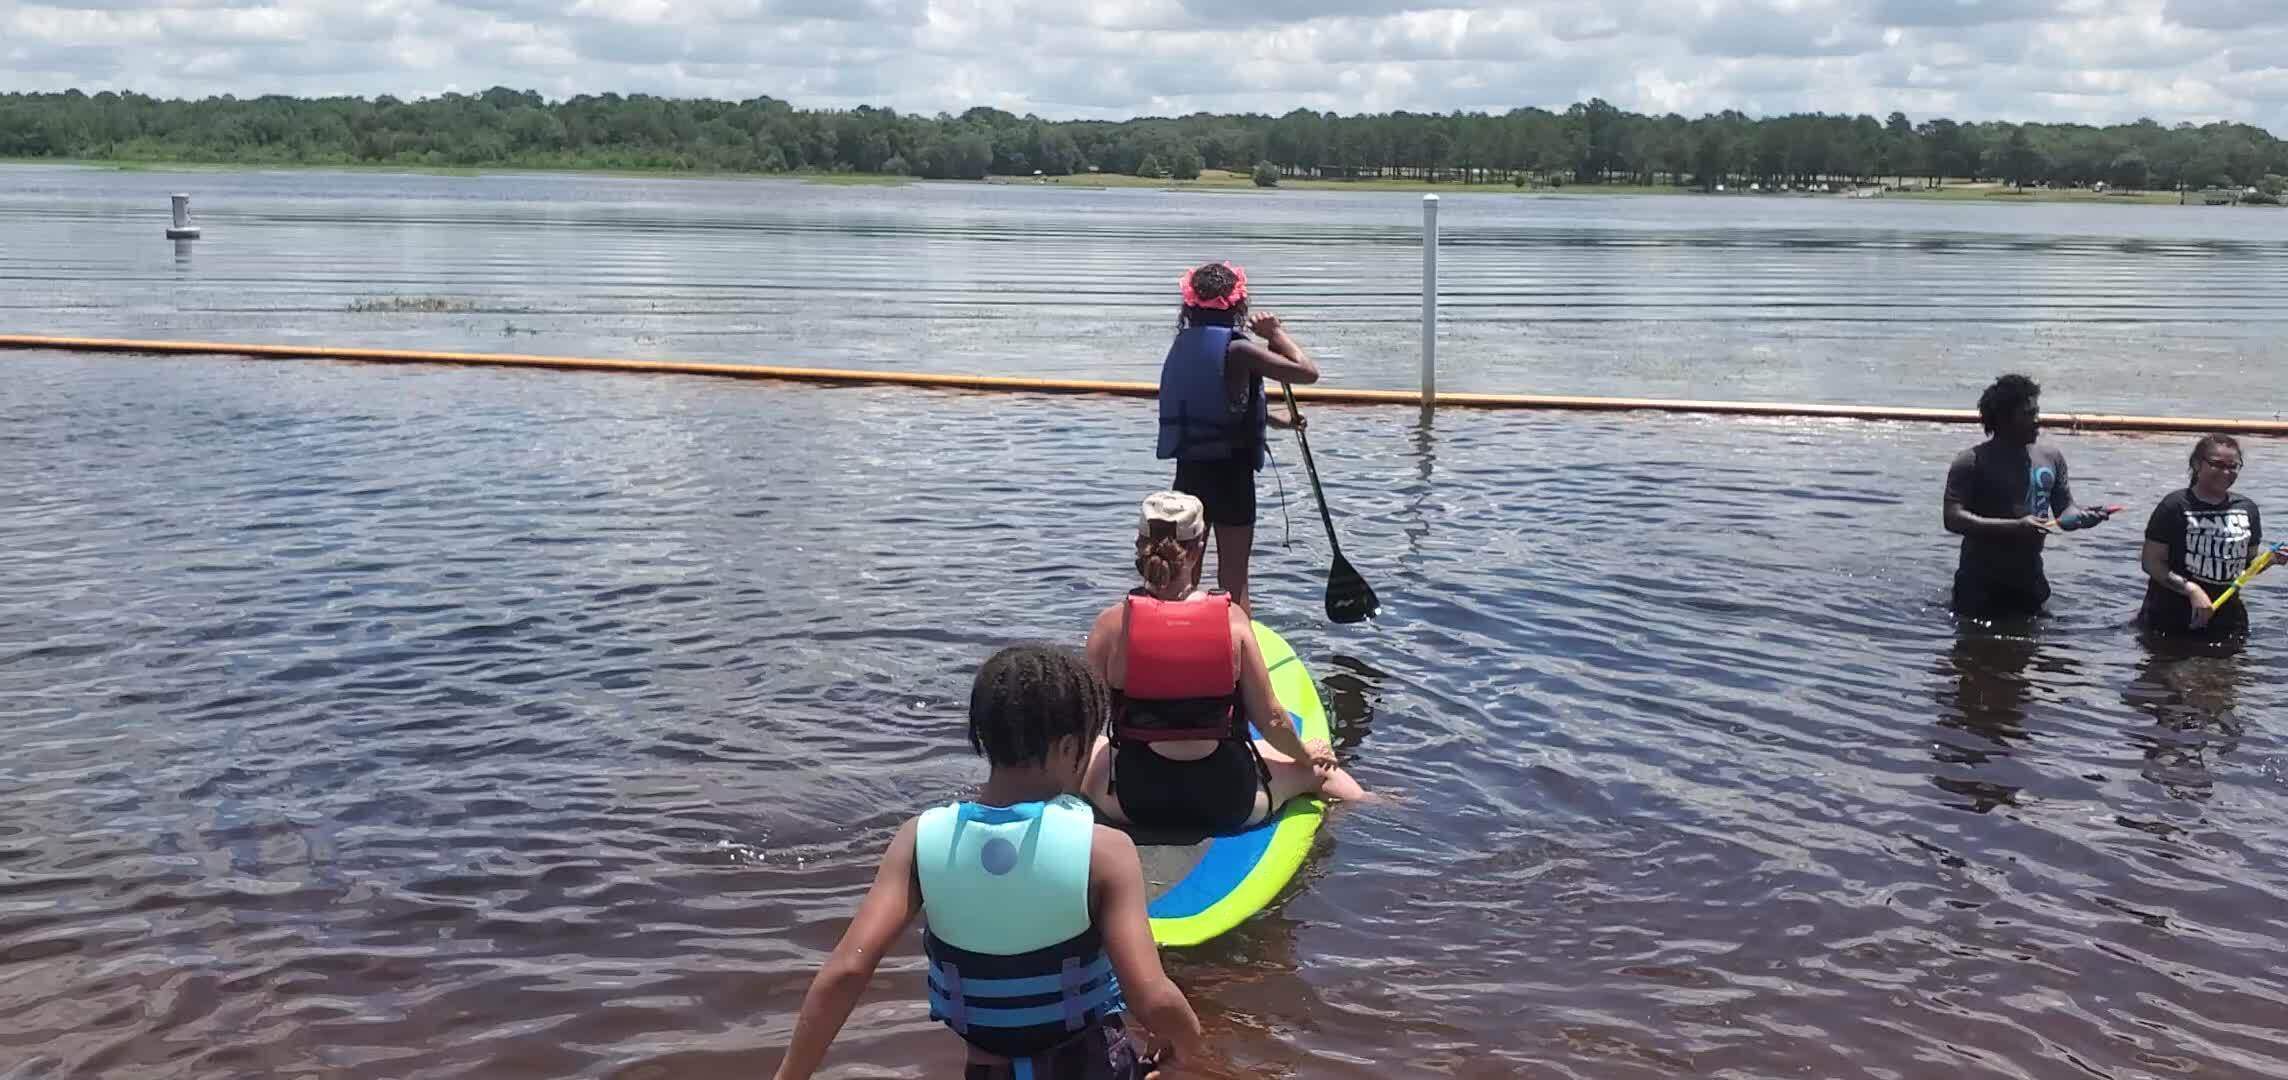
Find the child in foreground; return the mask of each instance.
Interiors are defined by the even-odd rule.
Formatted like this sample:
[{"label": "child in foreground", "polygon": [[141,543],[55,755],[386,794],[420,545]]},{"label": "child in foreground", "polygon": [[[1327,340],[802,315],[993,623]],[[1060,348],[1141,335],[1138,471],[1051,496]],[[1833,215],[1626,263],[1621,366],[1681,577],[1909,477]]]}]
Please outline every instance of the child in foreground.
[{"label": "child in foreground", "polygon": [[1121,1016],[1132,1007],[1182,1057],[1197,1055],[1201,1034],[1197,1017],[1161,967],[1146,912],[1146,887],[1136,849],[1126,833],[1096,824],[1090,805],[1076,796],[1091,750],[1109,715],[1109,693],[1080,657],[1067,650],[1022,645],[999,651],[982,666],[973,685],[969,715],[970,744],[990,762],[990,774],[974,800],[937,807],[905,823],[885,850],[872,888],[806,994],[778,1080],[799,1080],[813,1075],[888,949],[920,917],[924,919],[930,1015],[962,1036],[967,1048],[966,1080],[1141,1080],[1169,1061],[1168,1052],[1146,1057],[1125,1032]]}]

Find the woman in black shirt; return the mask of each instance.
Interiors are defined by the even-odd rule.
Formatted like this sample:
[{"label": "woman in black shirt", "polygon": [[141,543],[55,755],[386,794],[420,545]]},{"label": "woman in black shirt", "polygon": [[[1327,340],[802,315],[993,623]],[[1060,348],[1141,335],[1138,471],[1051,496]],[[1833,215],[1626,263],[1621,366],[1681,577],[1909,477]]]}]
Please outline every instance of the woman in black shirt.
[{"label": "woman in black shirt", "polygon": [[2231,491],[2244,463],[2240,446],[2230,435],[2208,435],[2198,442],[2190,459],[2191,485],[2164,497],[2148,521],[2141,563],[2150,581],[2139,620],[2148,628],[2159,632],[2222,636],[2246,633],[2247,609],[2237,594],[2219,610],[2213,600],[2245,570],[2262,545],[2259,508],[2252,500]]}]

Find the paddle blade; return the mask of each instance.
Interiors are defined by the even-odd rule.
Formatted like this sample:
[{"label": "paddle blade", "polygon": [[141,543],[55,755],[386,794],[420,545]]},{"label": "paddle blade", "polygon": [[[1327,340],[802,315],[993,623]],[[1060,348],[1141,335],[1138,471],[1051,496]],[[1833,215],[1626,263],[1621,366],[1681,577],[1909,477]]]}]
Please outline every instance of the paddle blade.
[{"label": "paddle blade", "polygon": [[1354,624],[1370,618],[1379,611],[1379,600],[1364,578],[1338,552],[1329,573],[1325,599],[1325,609],[1330,620],[1338,624]]}]

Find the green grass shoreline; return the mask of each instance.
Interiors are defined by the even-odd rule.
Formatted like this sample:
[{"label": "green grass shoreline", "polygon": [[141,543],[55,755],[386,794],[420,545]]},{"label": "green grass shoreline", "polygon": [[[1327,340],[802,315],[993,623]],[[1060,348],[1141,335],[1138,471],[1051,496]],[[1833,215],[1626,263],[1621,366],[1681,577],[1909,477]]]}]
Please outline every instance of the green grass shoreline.
[{"label": "green grass shoreline", "polygon": [[[337,171],[472,178],[491,175],[588,175],[626,178],[794,181],[824,186],[887,187],[919,182],[916,178],[895,175],[804,171],[765,174],[724,170],[643,169],[535,165],[474,167],[352,163],[238,162],[114,159],[0,158],[0,164],[62,166],[130,172],[223,173],[269,171]],[[1286,190],[1545,196],[1705,195],[1696,188],[1655,185],[1597,184],[1521,187],[1506,183],[1429,182],[1413,179],[1330,180],[1290,178],[1271,189],[1257,188],[1247,174],[1208,170],[1197,180],[1183,181],[1114,174],[1078,174],[1060,177],[992,177],[971,183],[1006,186],[1044,186],[1089,190],[1136,188],[1182,192],[1274,194]],[[2112,205],[2178,205],[2177,192],[2102,193],[2084,190],[2015,189],[2001,184],[1955,181],[1931,190],[1883,191],[1877,198],[1888,200],[1991,203],[2066,203]],[[1768,198],[1843,197],[1832,194],[1733,191],[1722,194]],[[2203,205],[2196,192],[2185,200],[2186,205]]]}]

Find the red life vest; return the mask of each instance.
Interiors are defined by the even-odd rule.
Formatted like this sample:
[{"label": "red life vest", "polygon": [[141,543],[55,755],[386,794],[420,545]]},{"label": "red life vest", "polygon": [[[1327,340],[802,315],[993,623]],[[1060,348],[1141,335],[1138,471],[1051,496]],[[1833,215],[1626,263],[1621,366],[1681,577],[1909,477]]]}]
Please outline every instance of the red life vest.
[{"label": "red life vest", "polygon": [[1230,596],[1216,591],[1201,600],[1166,601],[1137,593],[1126,597],[1122,633],[1124,660],[1121,687],[1114,692],[1114,738],[1131,742],[1244,739],[1244,715],[1234,660],[1229,618]]}]

